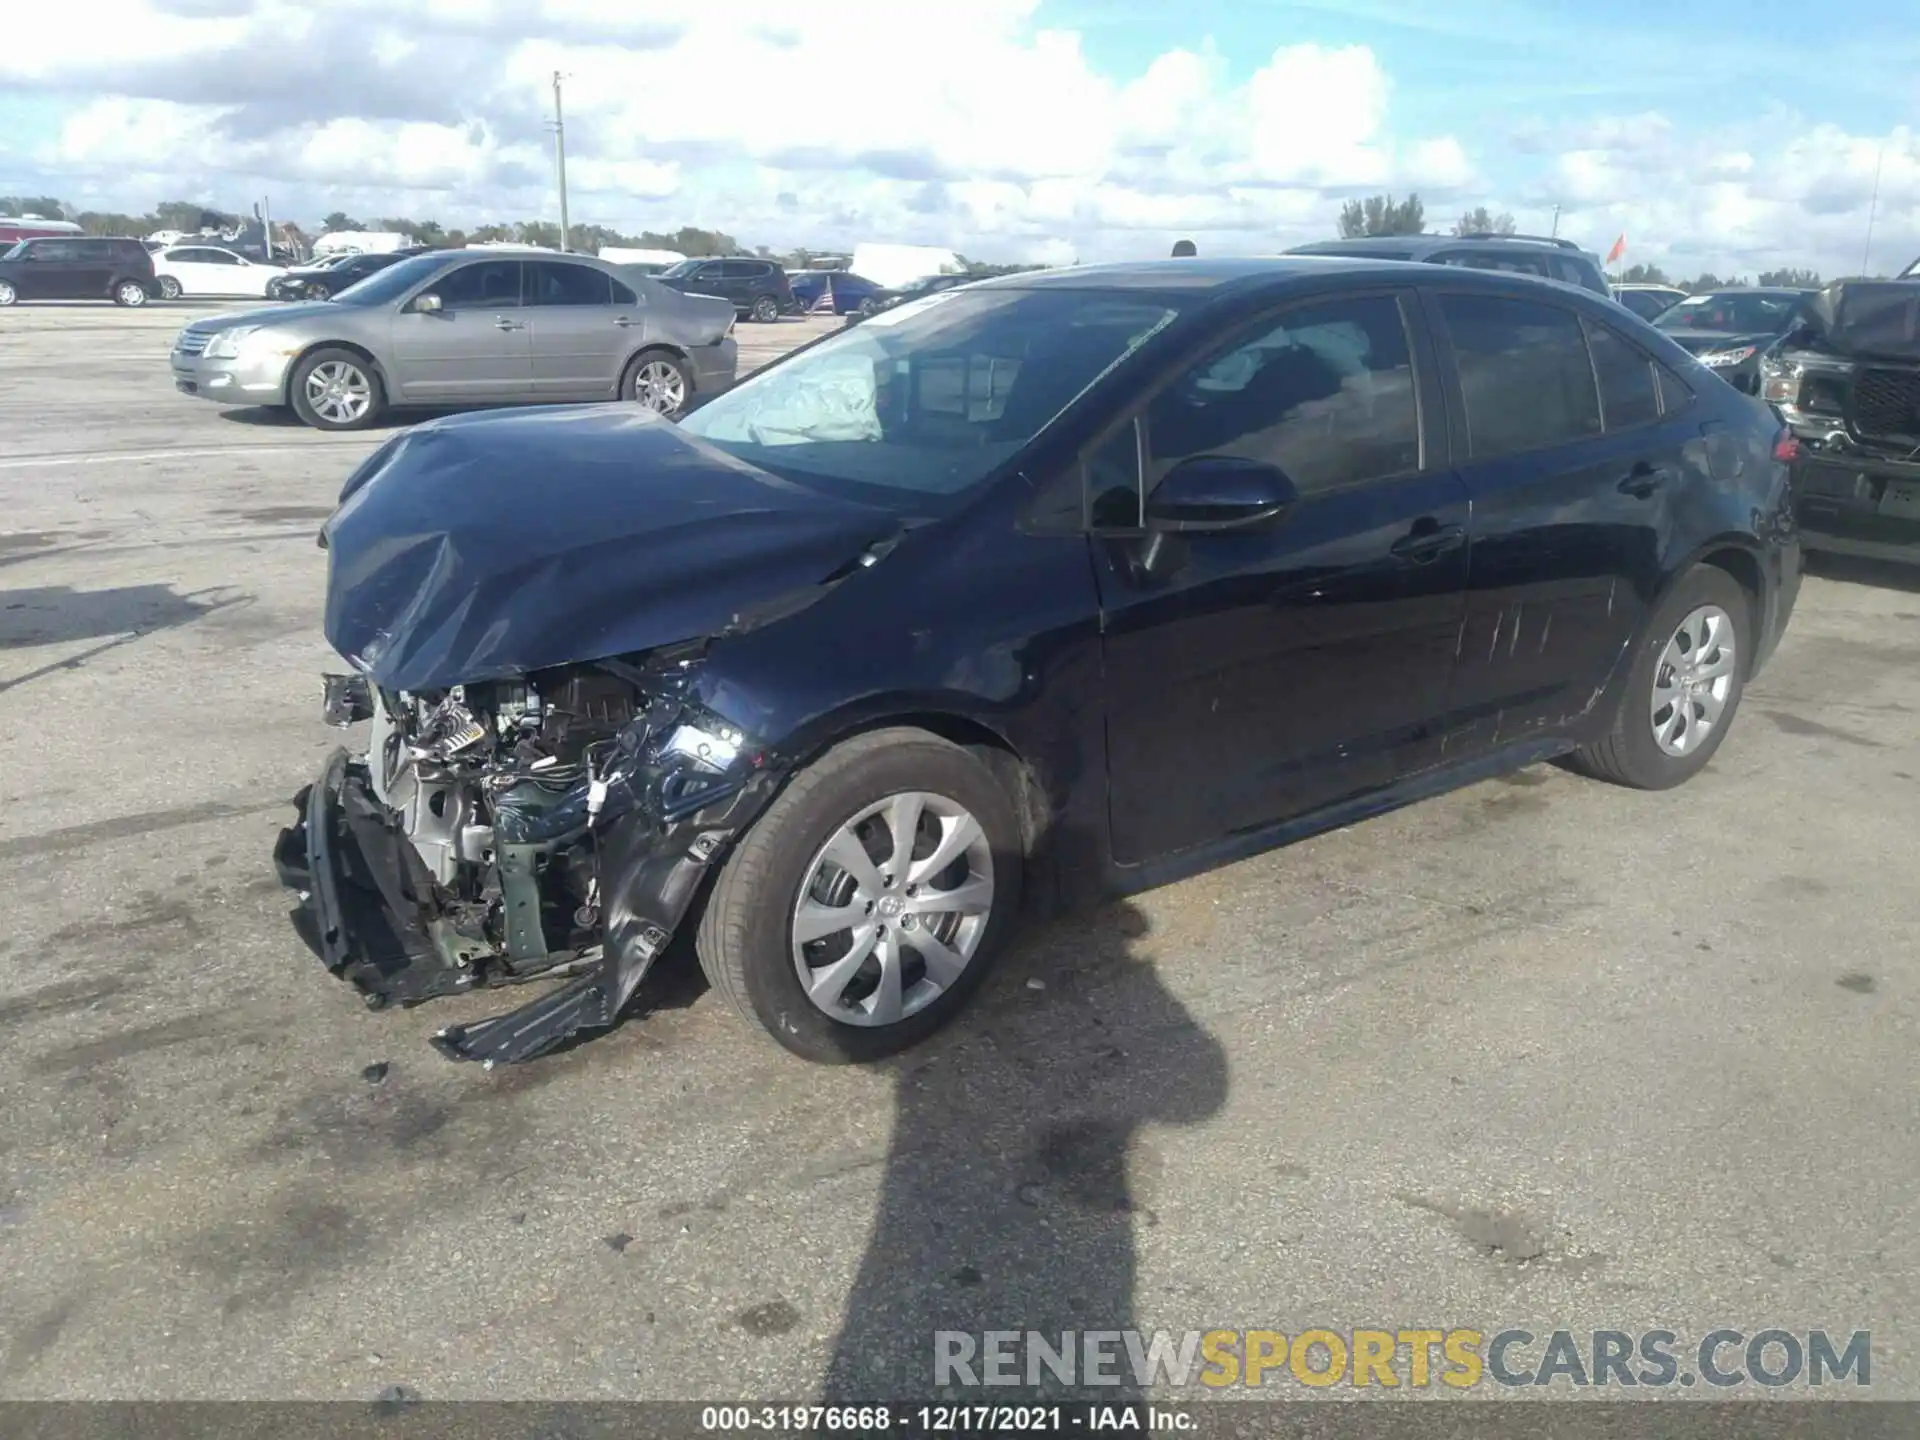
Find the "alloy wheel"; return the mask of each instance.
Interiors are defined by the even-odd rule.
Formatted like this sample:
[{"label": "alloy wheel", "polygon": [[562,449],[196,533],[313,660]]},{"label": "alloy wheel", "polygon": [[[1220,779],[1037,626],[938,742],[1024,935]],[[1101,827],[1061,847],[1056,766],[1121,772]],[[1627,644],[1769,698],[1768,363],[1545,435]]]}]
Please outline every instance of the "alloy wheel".
[{"label": "alloy wheel", "polygon": [[10,306],[16,303],[18,294],[10,283],[0,281],[0,306]]},{"label": "alloy wheel", "polygon": [[122,284],[117,290],[117,298],[123,306],[136,307],[147,303],[148,297],[145,288],[136,282],[129,281]]},{"label": "alloy wheel", "polygon": [[965,807],[942,795],[917,790],[887,797],[846,820],[812,858],[799,890],[790,921],[792,959],[802,986],[816,1008],[841,1023],[872,1028],[894,1024],[928,1007],[959,980],[976,953],[992,915],[995,893],[992,850],[981,824]]},{"label": "alloy wheel", "polygon": [[367,375],[357,367],[346,361],[330,360],[317,365],[307,374],[304,384],[304,397],[315,414],[330,424],[348,424],[365,417],[372,403],[372,387]]},{"label": "alloy wheel", "polygon": [[159,285],[162,299],[171,301],[181,298],[183,291],[179,282],[176,278],[170,276],[161,278]]},{"label": "alloy wheel", "polygon": [[772,323],[778,319],[778,309],[777,302],[770,298],[764,297],[753,304],[751,313],[754,320],[760,323]]},{"label": "alloy wheel", "polygon": [[667,417],[677,416],[685,406],[686,386],[684,377],[678,368],[668,361],[656,359],[642,364],[634,375],[634,399],[645,408]]},{"label": "alloy wheel", "polygon": [[1696,608],[1682,620],[1664,647],[1654,673],[1649,718],[1655,741],[1664,754],[1678,759],[1700,749],[1719,723],[1732,696],[1737,674],[1735,627],[1731,616],[1716,604]]}]

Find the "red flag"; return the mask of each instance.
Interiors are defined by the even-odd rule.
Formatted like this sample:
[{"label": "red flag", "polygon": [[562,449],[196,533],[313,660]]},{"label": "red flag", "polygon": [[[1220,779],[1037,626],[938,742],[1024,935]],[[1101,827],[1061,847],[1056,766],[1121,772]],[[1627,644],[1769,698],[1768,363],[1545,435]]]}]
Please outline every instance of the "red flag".
[{"label": "red flag", "polygon": [[1617,239],[1614,245],[1607,255],[1605,263],[1611,265],[1620,260],[1625,254],[1626,246],[1624,232]]}]

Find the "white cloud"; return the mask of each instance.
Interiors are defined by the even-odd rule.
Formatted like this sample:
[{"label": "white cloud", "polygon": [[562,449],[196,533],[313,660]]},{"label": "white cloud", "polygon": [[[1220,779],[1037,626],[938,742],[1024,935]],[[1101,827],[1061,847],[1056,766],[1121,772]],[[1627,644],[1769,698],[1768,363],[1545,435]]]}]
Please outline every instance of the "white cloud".
[{"label": "white cloud", "polygon": [[1166,51],[1135,76],[1102,73],[1074,34],[1035,25],[1036,0],[975,0],[928,45],[896,3],[832,0],[796,10],[785,0],[648,0],[335,0],[323,7],[272,0],[100,0],[87,27],[32,23],[0,53],[0,87],[78,100],[36,163],[37,188],[92,196],[117,185],[117,205],[134,207],[185,192],[233,208],[272,188],[278,213],[354,208],[462,223],[554,213],[548,113],[553,71],[565,74],[571,210],[575,218],[628,228],[693,223],[772,243],[844,243],[878,234],[946,243],[981,254],[1140,254],[1142,231],[1194,236],[1219,247],[1270,249],[1327,229],[1344,193],[1378,184],[1440,192],[1472,183],[1474,169],[1457,138],[1391,132],[1388,78],[1367,48],[1281,47],[1237,87],[1211,45]]}]

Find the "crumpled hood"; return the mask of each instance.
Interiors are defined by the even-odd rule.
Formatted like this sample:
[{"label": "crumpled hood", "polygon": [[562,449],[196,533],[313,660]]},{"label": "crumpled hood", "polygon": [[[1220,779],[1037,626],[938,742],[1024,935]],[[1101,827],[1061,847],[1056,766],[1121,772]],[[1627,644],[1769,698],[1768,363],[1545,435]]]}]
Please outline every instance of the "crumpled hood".
[{"label": "crumpled hood", "polygon": [[429,691],[623,654],[752,624],[753,612],[780,613],[808,603],[874,545],[897,534],[901,522],[889,512],[824,496],[737,460],[637,406],[595,405],[472,413],[422,424],[393,438],[355,470],[320,538],[330,557],[323,631],[330,644],[381,688]]}]

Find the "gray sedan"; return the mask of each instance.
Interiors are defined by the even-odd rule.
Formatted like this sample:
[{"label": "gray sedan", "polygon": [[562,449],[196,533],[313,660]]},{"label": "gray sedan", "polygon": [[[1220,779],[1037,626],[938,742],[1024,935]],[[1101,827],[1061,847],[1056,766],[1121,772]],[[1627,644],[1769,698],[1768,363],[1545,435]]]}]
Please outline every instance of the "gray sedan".
[{"label": "gray sedan", "polygon": [[226,405],[290,406],[308,425],[329,431],[363,429],[391,408],[629,400],[676,418],[695,400],[730,387],[736,377],[735,309],[725,299],[680,293],[645,276],[589,257],[559,254],[501,256],[496,250],[472,249],[427,253],[394,264],[327,300],[197,319],[178,335],[170,359],[177,390]]}]

